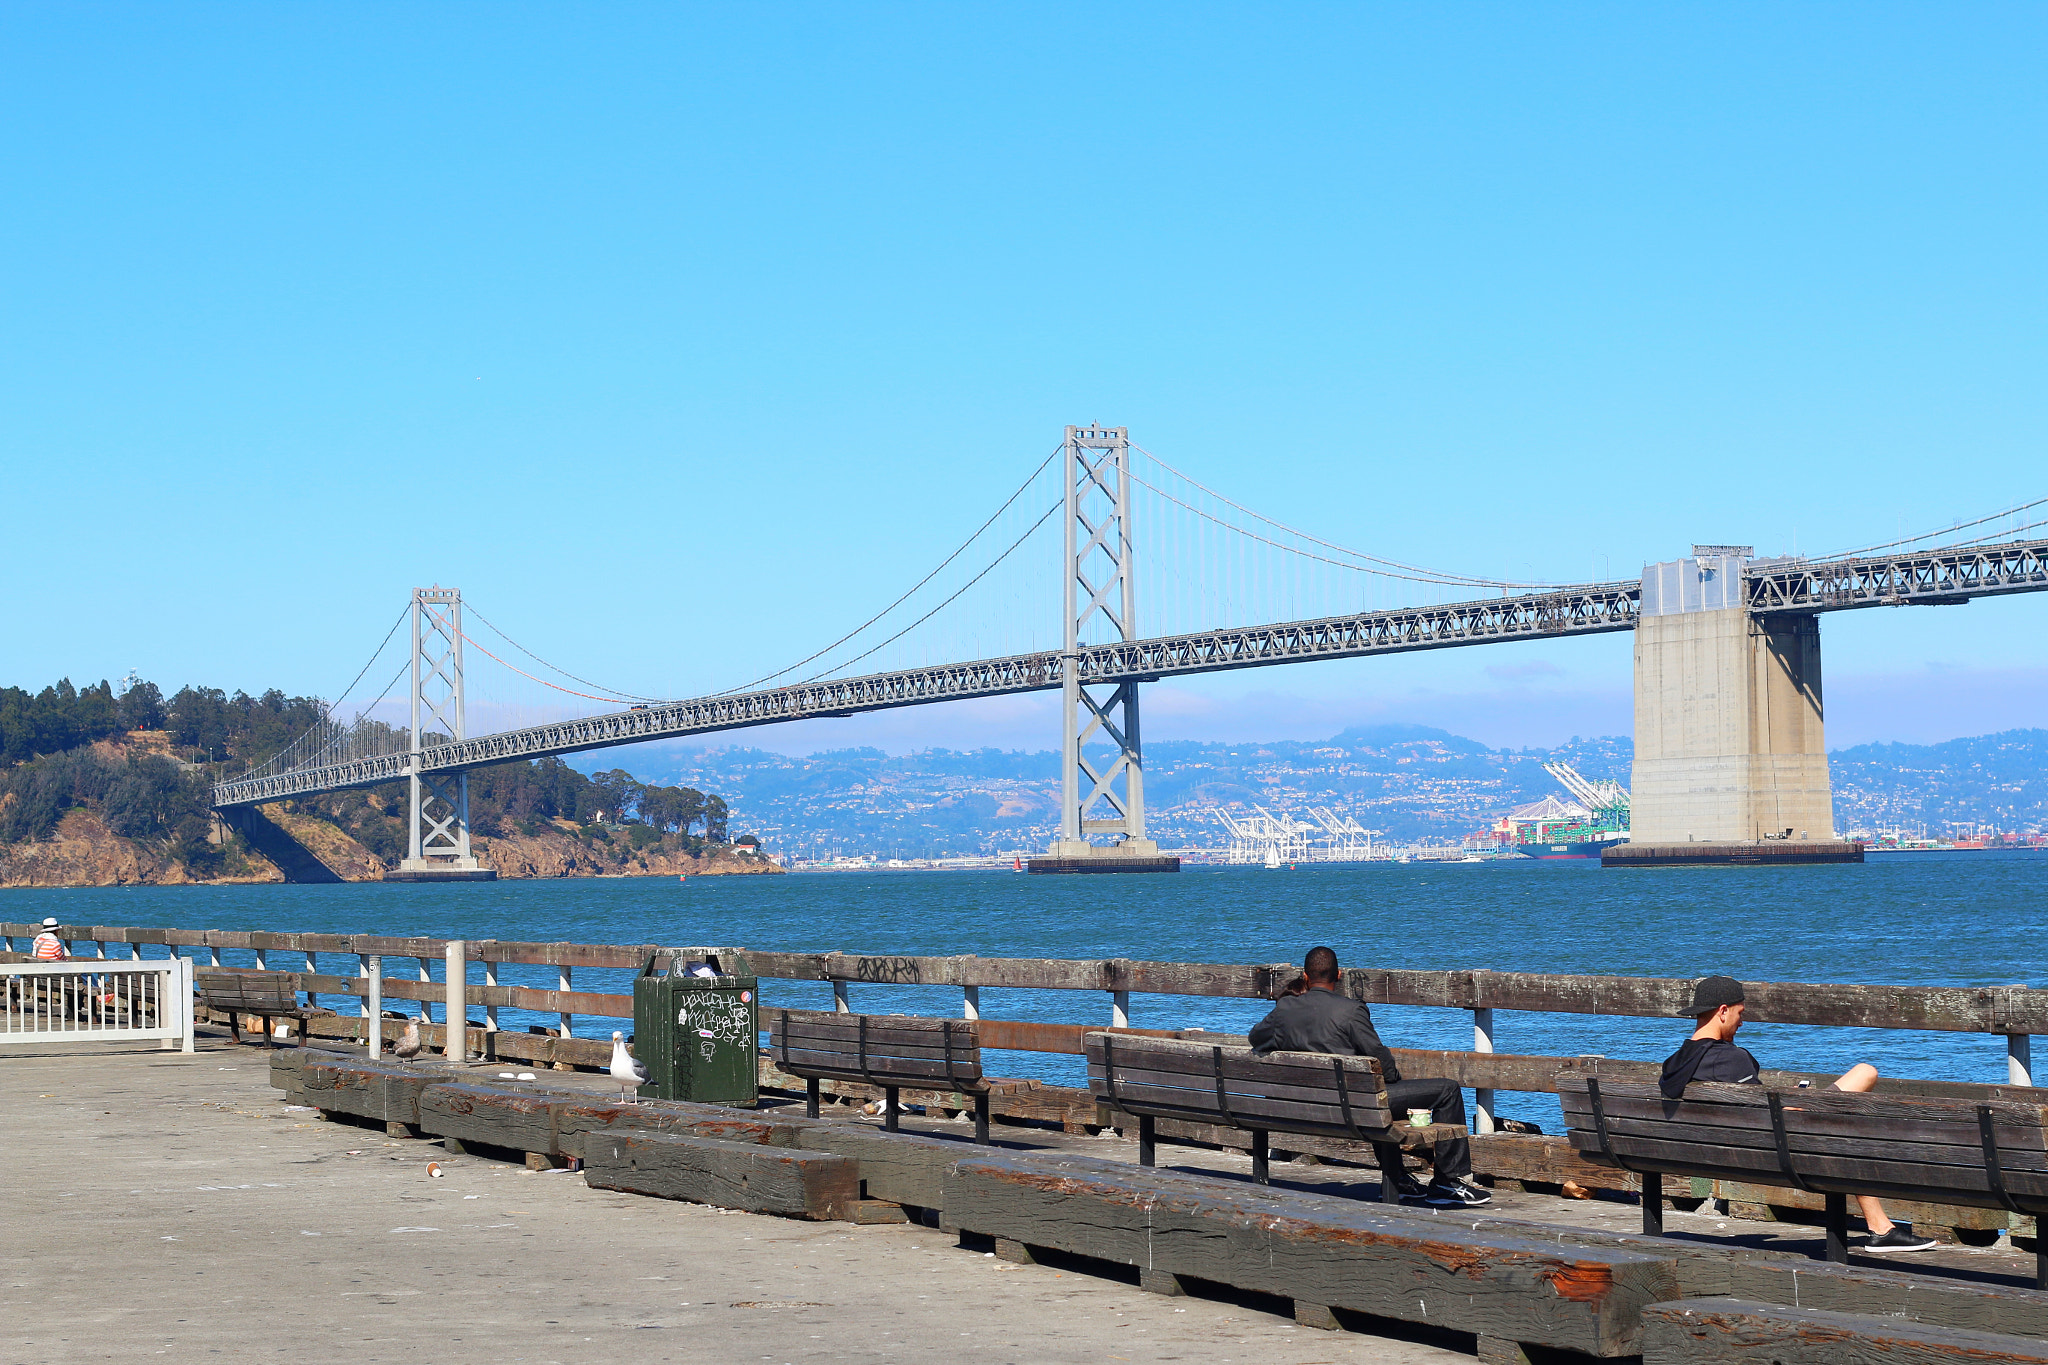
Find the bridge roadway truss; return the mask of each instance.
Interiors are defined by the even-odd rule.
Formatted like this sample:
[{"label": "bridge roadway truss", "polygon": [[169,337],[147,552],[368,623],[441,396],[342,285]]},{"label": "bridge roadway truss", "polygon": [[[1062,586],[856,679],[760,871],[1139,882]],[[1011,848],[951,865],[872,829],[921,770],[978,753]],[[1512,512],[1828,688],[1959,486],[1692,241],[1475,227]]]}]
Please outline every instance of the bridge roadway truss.
[{"label": "bridge roadway truss", "polygon": [[1753,612],[1809,613],[1877,606],[1959,604],[1975,597],[2048,590],[2048,540],[2033,540],[1904,555],[1830,561],[1751,564],[1744,574],[1749,609]]},{"label": "bridge roadway truss", "polygon": [[[1633,630],[1641,600],[1638,580],[1449,604],[1129,641],[1079,649],[1076,664],[1084,684],[1106,684],[1317,660]],[[445,772],[658,739],[963,699],[1061,688],[1061,653],[1045,652],[681,701],[424,747],[419,753],[420,773]],[[1824,562],[1764,561],[1745,574],[1750,611],[1809,613],[1891,605],[1946,605],[1976,597],[2048,590],[2048,539],[1960,549]],[[386,783],[413,775],[411,753],[393,754],[218,784],[213,803],[222,808]]]}]

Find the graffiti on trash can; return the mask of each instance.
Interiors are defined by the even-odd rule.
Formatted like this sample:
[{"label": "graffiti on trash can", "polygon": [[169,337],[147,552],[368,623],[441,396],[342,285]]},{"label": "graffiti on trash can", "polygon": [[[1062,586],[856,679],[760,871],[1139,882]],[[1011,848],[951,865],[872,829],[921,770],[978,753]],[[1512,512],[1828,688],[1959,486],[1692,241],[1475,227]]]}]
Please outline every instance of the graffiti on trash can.
[{"label": "graffiti on trash can", "polygon": [[684,999],[676,1019],[684,1037],[700,1039],[700,1053],[708,1061],[717,1043],[752,1046],[750,1009],[729,997],[707,993],[701,996]]}]

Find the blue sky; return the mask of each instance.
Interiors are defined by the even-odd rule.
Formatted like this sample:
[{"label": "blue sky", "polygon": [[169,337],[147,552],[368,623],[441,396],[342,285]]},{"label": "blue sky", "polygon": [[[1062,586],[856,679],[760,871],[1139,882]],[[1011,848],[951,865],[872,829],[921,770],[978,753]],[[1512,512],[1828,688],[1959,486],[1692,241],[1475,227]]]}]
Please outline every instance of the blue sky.
[{"label": "blue sky", "polygon": [[[1808,552],[1856,546],[2045,494],[2043,11],[2023,6],[528,6],[11,4],[0,8],[0,460],[7,507],[0,682],[120,676],[335,695],[362,664],[416,583],[449,582],[535,651],[618,687],[676,696],[728,687],[797,659],[893,597],[978,524],[1075,421],[1113,421],[1186,471],[1282,520],[1355,547],[1468,572],[1577,581],[1727,539]],[[1158,688],[1150,734],[1282,738],[1383,719],[1438,723],[1502,744],[1629,729],[1626,636],[1273,670]],[[1831,740],[1926,739],[2048,722],[2048,597],[1939,610],[1842,613],[1825,621]],[[840,722],[771,737],[777,745],[1052,744],[1049,707],[1023,702]]]}]

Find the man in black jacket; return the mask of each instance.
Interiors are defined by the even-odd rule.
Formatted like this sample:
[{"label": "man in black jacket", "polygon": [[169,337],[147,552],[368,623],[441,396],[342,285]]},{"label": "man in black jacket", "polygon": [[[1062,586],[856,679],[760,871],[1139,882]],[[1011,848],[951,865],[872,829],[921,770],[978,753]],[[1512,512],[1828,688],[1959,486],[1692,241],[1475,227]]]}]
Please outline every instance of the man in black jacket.
[{"label": "man in black jacket", "polygon": [[[1465,1122],[1462,1089],[1451,1080],[1422,1078],[1403,1080],[1393,1055],[1375,1031],[1368,1006],[1341,993],[1338,957],[1332,948],[1321,946],[1310,949],[1303,963],[1307,990],[1285,996],[1249,1033],[1255,1054],[1286,1051],[1374,1057],[1385,1081],[1389,1108],[1400,1117],[1410,1108],[1429,1109],[1435,1122],[1462,1126]],[[1434,1143],[1432,1183],[1418,1194],[1425,1202],[1439,1206],[1476,1207],[1490,1203],[1491,1194],[1468,1183],[1471,1167],[1469,1141],[1453,1137]]]},{"label": "man in black jacket", "polygon": [[[1741,983],[1727,976],[1709,976],[1696,982],[1690,1012],[1697,1027],[1686,1043],[1663,1063],[1659,1090],[1667,1100],[1680,1101],[1691,1082],[1761,1084],[1759,1063],[1752,1054],[1732,1042],[1746,1011],[1746,995]],[[1893,1223],[1876,1197],[1855,1196],[1871,1234],[1863,1249],[1873,1253],[1914,1252],[1932,1249],[1935,1241],[1915,1233],[1910,1224]],[[1880,1075],[1870,1064],[1859,1063],[1829,1087],[1846,1092],[1869,1092]]]}]

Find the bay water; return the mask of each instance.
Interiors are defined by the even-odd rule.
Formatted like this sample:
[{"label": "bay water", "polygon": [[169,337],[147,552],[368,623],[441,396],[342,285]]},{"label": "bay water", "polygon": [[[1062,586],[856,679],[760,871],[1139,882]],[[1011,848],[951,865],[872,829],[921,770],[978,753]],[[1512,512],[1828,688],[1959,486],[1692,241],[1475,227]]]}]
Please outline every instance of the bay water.
[{"label": "bay water", "polygon": [[[18,891],[0,898],[0,919],[114,925],[741,947],[790,951],[1219,962],[1298,962],[1309,945],[1330,943],[1347,966],[1679,977],[1723,973],[1747,980],[1955,985],[2045,984],[2042,954],[2048,922],[2048,851],[1875,854],[1862,866],[1621,870],[1529,862],[1187,868],[1178,875],[1036,877],[1009,872],[891,873],[514,881],[474,884],[91,888]],[[1774,1025],[1765,1019],[1745,1026],[1740,1040],[1767,1066],[1826,1071],[1869,1060],[1887,1074],[1986,1082],[2006,1079],[2005,1039],[1986,1035]],[[1688,1034],[1690,1022],[1498,1011],[1497,1051],[1662,1059]],[[1243,1032],[1264,1010],[1259,1001],[1133,995],[1133,1026]],[[983,1017],[1107,1024],[1111,1005],[1104,993],[983,989]],[[1396,1047],[1471,1048],[1473,1019],[1468,1011],[1385,1006],[1373,1010],[1382,1035]],[[957,988],[852,985],[853,1010],[959,1016]],[[991,1072],[1083,1084],[1079,1058],[995,1053]],[[763,981],[763,1006],[832,1008],[825,983]],[[1550,1096],[1501,1095],[1499,1112],[1555,1125],[1557,1108]],[[576,989],[630,994],[631,971],[578,969]],[[505,966],[501,983],[553,988],[554,968]],[[586,1017],[576,1033],[601,1038],[627,1022]],[[324,955],[321,970],[353,975],[353,957]],[[502,1028],[556,1020],[504,1009]],[[386,973],[415,974],[414,964],[389,960]],[[273,968],[303,965],[289,954],[272,956]],[[322,1002],[352,1014],[354,1004],[332,996]]]}]

